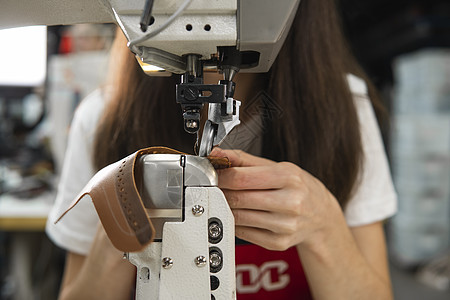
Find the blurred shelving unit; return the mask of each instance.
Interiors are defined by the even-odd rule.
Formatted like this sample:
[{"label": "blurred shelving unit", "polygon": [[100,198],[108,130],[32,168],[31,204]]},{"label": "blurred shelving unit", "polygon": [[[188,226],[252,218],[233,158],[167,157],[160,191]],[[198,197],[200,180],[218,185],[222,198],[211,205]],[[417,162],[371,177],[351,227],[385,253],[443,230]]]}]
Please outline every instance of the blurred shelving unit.
[{"label": "blurred shelving unit", "polygon": [[444,252],[449,248],[450,228],[450,49],[440,48],[429,48],[398,56],[394,62],[394,78],[397,80],[393,97],[391,148],[393,177],[399,197],[399,212],[392,221],[392,253],[394,258],[399,264],[407,266],[414,266],[422,263]]},{"label": "blurred shelving unit", "polygon": [[[395,299],[450,299],[450,286],[449,277],[450,269],[450,85],[450,0],[368,0],[364,1],[350,0],[340,0],[344,26],[353,51],[372,80],[381,92],[381,97],[389,113],[389,117],[381,124],[395,184],[399,198],[399,212],[387,225],[388,241]],[[436,259],[442,264],[436,268]],[[427,271],[436,273],[423,276]],[[447,291],[438,291],[447,287]],[[445,258],[448,254],[447,265]]]}]

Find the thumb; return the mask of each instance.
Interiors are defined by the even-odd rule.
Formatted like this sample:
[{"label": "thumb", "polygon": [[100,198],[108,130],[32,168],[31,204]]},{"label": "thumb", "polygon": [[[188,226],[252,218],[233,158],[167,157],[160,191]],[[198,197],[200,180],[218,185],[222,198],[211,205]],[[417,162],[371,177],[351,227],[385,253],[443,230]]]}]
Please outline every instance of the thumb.
[{"label": "thumb", "polygon": [[252,155],[245,152],[241,150],[229,149],[222,149],[216,146],[211,152],[211,156],[223,157],[227,157],[230,161],[232,167],[238,167],[259,166],[271,164],[275,164],[275,162],[271,160]]}]

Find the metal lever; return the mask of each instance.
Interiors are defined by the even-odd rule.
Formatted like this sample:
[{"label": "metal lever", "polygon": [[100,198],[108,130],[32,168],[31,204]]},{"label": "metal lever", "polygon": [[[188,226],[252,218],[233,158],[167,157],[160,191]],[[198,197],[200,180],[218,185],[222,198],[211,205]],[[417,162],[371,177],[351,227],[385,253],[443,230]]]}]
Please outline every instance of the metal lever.
[{"label": "metal lever", "polygon": [[199,156],[204,157],[209,155],[213,147],[217,145],[220,145],[225,138],[234,127],[240,124],[239,115],[239,110],[241,102],[232,98],[227,98],[226,103],[225,114],[224,112],[222,103],[210,103],[208,111],[208,119],[205,124],[199,148]]},{"label": "metal lever", "polygon": [[140,26],[142,32],[146,32],[151,21],[151,15],[154,2],[154,0],[146,0],[142,16],[141,15]]}]

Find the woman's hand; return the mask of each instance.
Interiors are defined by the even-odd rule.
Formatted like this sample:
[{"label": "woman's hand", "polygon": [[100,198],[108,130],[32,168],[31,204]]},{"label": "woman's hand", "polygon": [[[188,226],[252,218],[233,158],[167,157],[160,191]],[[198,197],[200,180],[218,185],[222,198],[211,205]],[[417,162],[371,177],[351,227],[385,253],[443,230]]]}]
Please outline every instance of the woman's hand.
[{"label": "woman's hand", "polygon": [[216,147],[210,155],[217,156],[226,156],[231,160],[232,168],[219,170],[219,186],[224,193],[235,217],[236,231],[237,237],[271,250],[285,250],[295,245],[307,245],[312,246],[333,233],[338,224],[345,225],[345,220],[337,200],[320,181],[310,174],[294,164],[286,162],[277,163],[270,160],[254,156],[238,150],[225,150]]}]

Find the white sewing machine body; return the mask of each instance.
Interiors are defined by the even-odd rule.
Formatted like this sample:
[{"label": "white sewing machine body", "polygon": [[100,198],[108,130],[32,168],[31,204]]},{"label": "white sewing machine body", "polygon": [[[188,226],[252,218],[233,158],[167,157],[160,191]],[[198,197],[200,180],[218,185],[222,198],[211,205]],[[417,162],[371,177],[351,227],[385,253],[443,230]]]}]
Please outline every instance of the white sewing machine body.
[{"label": "white sewing machine body", "polygon": [[127,253],[126,256],[137,268],[136,300],[151,299],[236,299],[235,283],[234,232],[234,219],[223,193],[217,186],[217,174],[208,159],[195,156],[172,154],[151,154],[142,157],[139,163],[140,167],[136,175],[142,173],[142,183],[140,187],[144,203],[156,231],[156,239],[144,251],[137,253]]},{"label": "white sewing machine body", "polygon": [[[178,73],[183,73],[185,69],[185,63],[181,57],[187,54],[198,54],[203,59],[210,59],[213,54],[217,53],[217,47],[230,46],[235,46],[241,51],[249,51],[259,53],[258,63],[246,66],[245,72],[267,72],[275,59],[286,37],[298,7],[300,0],[284,0],[280,1],[266,0],[192,0],[183,13],[169,26],[157,35],[136,45],[145,48],[148,55],[142,55],[141,59],[149,63],[164,67]],[[146,0],[17,0],[2,0],[2,8],[0,12],[0,28],[16,27],[31,25],[52,25],[86,23],[118,23],[129,41],[142,37],[146,34],[139,29],[139,22]],[[154,22],[147,30],[151,32],[161,24],[183,4],[186,0],[154,0],[152,14]]]}]

